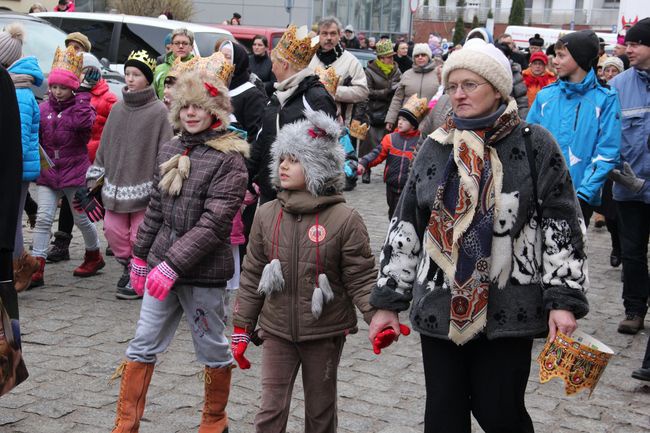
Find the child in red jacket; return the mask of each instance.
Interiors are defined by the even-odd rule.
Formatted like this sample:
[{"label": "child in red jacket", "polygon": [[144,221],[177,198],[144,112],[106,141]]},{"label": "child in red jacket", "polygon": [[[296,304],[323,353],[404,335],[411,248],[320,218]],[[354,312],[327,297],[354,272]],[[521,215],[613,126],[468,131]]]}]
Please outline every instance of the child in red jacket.
[{"label": "child in red jacket", "polygon": [[408,178],[410,163],[420,135],[418,128],[420,122],[428,112],[427,98],[419,98],[414,93],[399,111],[397,128],[394,132],[385,135],[380,144],[372,151],[360,160],[357,171],[360,176],[368,169],[375,166],[387,159],[384,171],[384,180],[386,184],[386,196],[389,209],[388,214],[389,220],[391,219],[402,191]]}]

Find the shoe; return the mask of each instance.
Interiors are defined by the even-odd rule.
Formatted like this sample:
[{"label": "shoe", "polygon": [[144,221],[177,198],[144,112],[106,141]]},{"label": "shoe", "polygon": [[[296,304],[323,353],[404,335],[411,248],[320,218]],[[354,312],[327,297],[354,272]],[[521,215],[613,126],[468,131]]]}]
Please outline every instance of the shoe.
[{"label": "shoe", "polygon": [[89,277],[95,275],[101,269],[106,265],[101,254],[99,250],[86,250],[84,258],[84,262],[78,267],[74,270],[73,275],[79,277]]},{"label": "shoe", "polygon": [[619,333],[635,335],[642,329],[644,328],[644,319],[645,318],[633,313],[627,313],[626,318],[619,323],[618,330]]},{"label": "shoe", "polygon": [[116,293],[116,298],[123,300],[134,300],[141,299],[144,297],[139,295],[134,291],[129,282],[125,287],[118,287]]},{"label": "shoe", "polygon": [[369,184],[371,181],[371,174],[370,170],[366,170],[362,175],[362,183],[367,184]]},{"label": "shoe", "polygon": [[606,225],[606,221],[604,216],[598,213],[595,213],[594,216],[594,221],[595,219],[594,226],[596,228],[601,228],[605,226]]},{"label": "shoe", "polygon": [[45,258],[39,257],[35,257],[39,265],[39,269],[32,275],[31,279],[31,283],[29,288],[39,287],[44,285],[44,270],[46,262]]},{"label": "shoe", "polygon": [[69,250],[69,246],[72,239],[72,235],[61,231],[57,231],[54,235],[54,239],[52,243],[52,247],[48,250],[47,259],[48,262],[52,262],[54,263],[62,261],[66,261],[70,259]]},{"label": "shoe", "polygon": [[620,255],[613,252],[612,252],[610,256],[610,265],[615,268],[619,267],[621,264],[621,260]]},{"label": "shoe", "polygon": [[141,419],[143,415],[145,406],[147,392],[154,369],[154,363],[144,363],[133,361],[124,361],[117,369],[111,380],[121,377],[120,391],[118,397],[115,424],[112,433],[127,433],[138,432]]},{"label": "shoe", "polygon": [[636,379],[646,381],[650,381],[650,368],[640,368],[632,372],[631,376]]},{"label": "shoe", "polygon": [[205,367],[204,376],[205,374],[205,391],[204,404],[201,422],[199,428],[198,433],[223,433],[228,431],[228,419],[225,409],[228,401],[229,395],[232,371],[231,366],[217,368]]},{"label": "shoe", "polygon": [[126,287],[129,284],[130,280],[130,271],[128,266],[125,266],[124,269],[123,273],[120,277],[117,283],[117,285],[118,289]]},{"label": "shoe", "polygon": [[14,286],[17,292],[23,291],[29,287],[32,281],[32,276],[40,270],[40,264],[38,260],[25,252],[24,251],[19,259],[14,260],[13,264]]},{"label": "shoe", "polygon": [[114,256],[114,254],[110,246],[107,246],[105,251],[105,255],[108,256]]}]

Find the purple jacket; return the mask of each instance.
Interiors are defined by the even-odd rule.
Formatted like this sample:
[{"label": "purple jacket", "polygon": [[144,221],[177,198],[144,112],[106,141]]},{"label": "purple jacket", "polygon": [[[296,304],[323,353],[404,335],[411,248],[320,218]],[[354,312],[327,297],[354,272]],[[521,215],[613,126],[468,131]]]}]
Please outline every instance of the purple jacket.
[{"label": "purple jacket", "polygon": [[47,186],[53,189],[58,190],[68,187],[78,187],[85,186],[85,176],[90,163],[88,155],[87,144],[91,134],[91,128],[96,116],[95,110],[90,103],[90,93],[79,93],[68,100],[60,102],[51,97],[39,105],[41,115],[39,137],[41,145],[54,163],[54,167],[41,170],[41,175],[37,180],[37,184]]}]

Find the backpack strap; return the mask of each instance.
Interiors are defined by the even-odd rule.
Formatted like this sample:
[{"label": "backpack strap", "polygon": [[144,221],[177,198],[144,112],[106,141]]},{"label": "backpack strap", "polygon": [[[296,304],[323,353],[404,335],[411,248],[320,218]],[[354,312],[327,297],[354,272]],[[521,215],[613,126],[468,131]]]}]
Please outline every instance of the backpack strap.
[{"label": "backpack strap", "polygon": [[524,138],[527,158],[531,175],[532,187],[534,203],[537,215],[536,219],[538,223],[541,223],[542,215],[541,207],[539,203],[537,186],[538,180],[538,175],[535,163],[535,156],[533,150],[531,134],[532,136],[532,131],[530,127],[527,123],[523,123],[522,134]]}]

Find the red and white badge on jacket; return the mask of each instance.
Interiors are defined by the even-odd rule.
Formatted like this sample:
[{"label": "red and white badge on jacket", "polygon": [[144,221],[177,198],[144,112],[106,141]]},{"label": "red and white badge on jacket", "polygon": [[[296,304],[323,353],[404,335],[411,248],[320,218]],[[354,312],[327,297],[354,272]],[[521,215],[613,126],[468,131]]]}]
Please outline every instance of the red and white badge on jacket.
[{"label": "red and white badge on jacket", "polygon": [[317,225],[315,224],[310,227],[308,231],[308,235],[310,240],[315,243],[318,242],[323,242],[327,234],[325,227],[319,224]]}]

